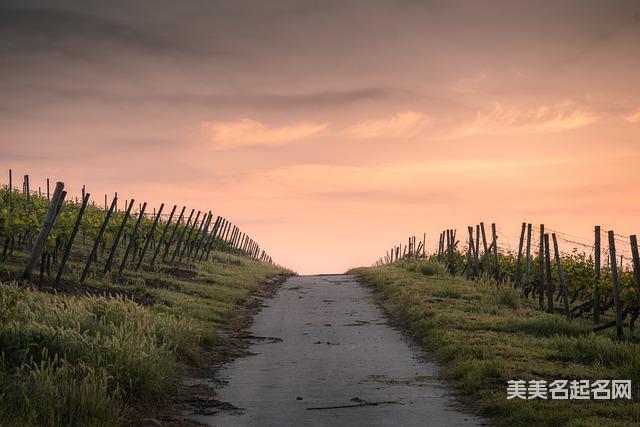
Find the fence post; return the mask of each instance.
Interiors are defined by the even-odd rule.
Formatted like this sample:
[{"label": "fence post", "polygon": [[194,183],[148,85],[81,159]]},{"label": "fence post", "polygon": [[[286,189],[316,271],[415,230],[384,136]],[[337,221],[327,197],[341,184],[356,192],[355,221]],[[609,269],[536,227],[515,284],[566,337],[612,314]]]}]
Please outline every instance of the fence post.
[{"label": "fence post", "polygon": [[181,248],[181,243],[191,223],[191,220],[196,209],[192,208],[192,210],[184,227],[180,234],[176,243],[176,247],[172,256],[171,261],[172,262],[174,261],[179,252]]},{"label": "fence post", "polygon": [[127,260],[130,252],[135,243],[137,232],[142,221],[147,204],[145,201],[140,207],[139,215],[135,225],[124,255],[119,268],[118,275],[121,276],[126,265]]},{"label": "fence post", "polygon": [[[186,237],[186,240],[184,240],[184,244],[180,253],[180,255],[178,261],[181,262],[184,255],[187,250],[190,243],[191,237],[195,228],[198,223],[199,217],[202,212],[200,211],[199,210],[194,221]],[[200,223],[200,227],[202,227],[202,223]]]},{"label": "fence post", "polygon": [[554,246],[555,259],[557,266],[561,292],[566,316],[569,318],[571,317],[567,291],[565,282],[564,277],[563,269],[561,263],[560,255],[558,247],[557,238],[555,233],[552,233],[552,238]]},{"label": "fence post", "polygon": [[153,239],[153,235],[158,222],[161,216],[164,207],[164,203],[161,204],[152,224],[152,226],[146,238],[144,246],[137,263],[135,269],[137,272],[141,265],[149,245],[151,240]]},{"label": "fence post", "polygon": [[108,257],[103,270],[103,274],[106,275],[111,269],[113,261],[119,242],[121,238],[135,201],[132,198],[129,203],[122,221],[115,238]]},{"label": "fence post", "polygon": [[64,186],[64,182],[57,182],[52,201],[50,204],[43,220],[40,232],[33,246],[24,271],[22,277],[23,279],[28,280],[31,278],[32,270],[37,260],[40,256],[43,247],[55,220],[60,205],[62,201],[62,197]]},{"label": "fence post", "polygon": [[544,236],[545,254],[546,285],[547,303],[547,312],[553,313],[554,309],[553,292],[553,285],[551,264],[550,257],[550,249],[549,236],[546,232]]},{"label": "fence post", "polygon": [[85,267],[81,276],[80,283],[82,284],[86,278],[89,273],[91,264],[96,256],[99,245],[110,218],[117,202],[117,198],[114,198],[110,207],[106,214],[105,218],[102,224],[93,246],[91,253],[86,263]]},{"label": "fence post", "polygon": [[594,302],[593,313],[594,323],[599,324],[600,310],[600,294],[601,266],[601,229],[599,225],[595,227],[595,233],[594,256],[594,270],[595,274],[594,287]]},{"label": "fence post", "polygon": [[525,278],[524,293],[527,300],[530,291],[531,273],[531,249],[532,229],[532,225],[530,222],[527,226],[526,254],[525,265]]},{"label": "fence post", "polygon": [[[483,264],[482,266],[483,272],[488,271],[489,274],[491,274],[492,270],[488,255],[488,250],[486,234],[484,224],[483,222],[480,222],[480,226],[482,238],[483,248]],[[489,261],[488,265],[488,269],[487,266],[486,261]]]},{"label": "fence post", "polygon": [[613,231],[608,231],[610,257],[612,261],[610,264],[613,297],[615,312],[615,318],[617,334],[618,338],[623,338],[624,334],[623,330],[622,313],[622,308],[620,299],[619,288],[618,268],[617,266],[616,259],[615,237]]},{"label": "fence post", "polygon": [[150,266],[153,267],[156,259],[160,251],[161,247],[164,242],[165,237],[174,215],[178,205],[174,205],[172,209],[168,219],[164,227],[159,240],[155,248],[154,253],[150,262]]},{"label": "fence post", "polygon": [[491,226],[492,230],[492,234],[493,244],[494,245],[493,250],[495,266],[495,276],[497,282],[498,280],[499,283],[500,277],[500,269],[498,257],[497,244],[497,236],[496,227],[495,223],[492,223]]},{"label": "fence post", "polygon": [[88,204],[90,195],[88,192],[83,199],[82,204],[80,208],[69,239],[65,248],[57,274],[55,280],[54,285],[54,289],[58,288],[63,273],[71,251],[73,243],[79,229],[83,215]]},{"label": "fence post", "polygon": [[539,250],[538,264],[539,270],[539,282],[537,291],[538,295],[539,308],[544,310],[544,299],[545,277],[545,267],[544,250],[545,246],[544,237],[544,224],[540,224]]},{"label": "fence post", "polygon": [[522,225],[520,237],[519,242],[518,251],[514,276],[514,288],[518,288],[520,285],[521,268],[522,252],[526,227],[526,223],[523,221]]},{"label": "fence post", "polygon": [[171,234],[164,251],[163,254],[162,261],[163,263],[168,255],[169,251],[174,239],[181,222],[184,216],[184,211],[185,213],[186,206],[183,206],[175,225],[173,229],[172,230]]},{"label": "fence post", "polygon": [[636,235],[630,235],[630,241],[632,254],[633,264],[634,280],[636,287],[636,294],[639,307],[640,305],[640,259],[638,249],[637,239]]}]

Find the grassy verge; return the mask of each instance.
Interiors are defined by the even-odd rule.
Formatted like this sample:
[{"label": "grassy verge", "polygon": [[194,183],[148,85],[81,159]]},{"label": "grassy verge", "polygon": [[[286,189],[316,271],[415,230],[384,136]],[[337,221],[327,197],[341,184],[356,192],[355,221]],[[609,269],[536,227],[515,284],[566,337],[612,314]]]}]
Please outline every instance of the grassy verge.
[{"label": "grassy verge", "polygon": [[[526,301],[522,301],[516,291],[506,286],[498,287],[489,282],[474,282],[446,275],[441,267],[423,261],[402,261],[389,266],[356,269],[352,271],[372,287],[392,316],[403,322],[412,334],[445,365],[444,375],[452,381],[466,403],[479,412],[506,426],[636,426],[640,421],[640,343],[618,342],[609,333],[589,333],[590,324],[581,320],[567,320],[559,316],[542,313]],[[631,379],[633,400],[507,400],[507,382],[510,378],[516,380],[599,379]]]},{"label": "grassy verge", "polygon": [[[45,293],[34,288],[8,281],[0,283],[0,416],[2,425],[14,426],[100,426],[121,425],[129,408],[160,403],[175,393],[183,365],[201,363],[202,345],[215,343],[217,329],[224,324],[233,310],[266,278],[282,272],[279,268],[223,252],[216,252],[211,261],[197,265],[183,265],[179,268],[165,266],[156,271],[130,273],[117,285],[106,279],[92,278],[84,289],[67,286],[66,291],[57,294]],[[5,266],[5,272],[10,272],[12,266]]]}]

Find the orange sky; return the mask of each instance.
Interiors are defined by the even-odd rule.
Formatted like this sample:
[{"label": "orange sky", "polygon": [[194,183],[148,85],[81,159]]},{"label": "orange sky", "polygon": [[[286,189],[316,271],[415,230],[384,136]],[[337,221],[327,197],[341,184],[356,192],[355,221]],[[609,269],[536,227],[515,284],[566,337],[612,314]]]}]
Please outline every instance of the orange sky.
[{"label": "orange sky", "polygon": [[370,264],[396,241],[426,231],[429,249],[435,246],[440,229],[494,221],[506,232],[518,234],[521,221],[546,224],[550,227],[589,238],[596,223],[624,234],[637,233],[640,145],[640,5],[631,1],[504,2],[380,1],[275,2],[153,2],[154,9],[143,3],[61,2],[54,6],[28,1],[0,5],[0,169],[30,174],[36,187],[47,177],[64,180],[73,194],[84,184],[101,201],[105,192],[158,205],[162,202],[212,210],[234,221],[267,249],[276,261],[302,273],[341,272],[349,267]]}]

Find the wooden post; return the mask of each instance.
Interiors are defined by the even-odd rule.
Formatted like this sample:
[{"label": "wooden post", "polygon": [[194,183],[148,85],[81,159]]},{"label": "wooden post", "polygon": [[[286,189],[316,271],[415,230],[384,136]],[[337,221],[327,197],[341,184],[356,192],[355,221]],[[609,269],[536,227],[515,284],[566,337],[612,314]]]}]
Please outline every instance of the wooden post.
[{"label": "wooden post", "polygon": [[172,209],[168,219],[164,226],[159,240],[155,248],[154,253],[150,262],[150,266],[153,267],[156,259],[160,251],[161,247],[164,242],[165,237],[174,215],[178,205],[174,205]]},{"label": "wooden post", "polygon": [[[474,241],[473,228],[472,226],[468,226],[469,239],[469,243],[473,265],[473,273],[474,277],[478,277],[479,273],[479,262],[478,255],[476,251],[476,245]],[[477,241],[477,236],[475,238]]]},{"label": "wooden post", "polygon": [[521,268],[522,253],[524,241],[525,232],[526,228],[526,224],[524,221],[522,224],[517,256],[516,265],[514,276],[514,288],[518,288],[520,286]]},{"label": "wooden post", "polygon": [[539,257],[538,261],[539,273],[538,296],[539,308],[542,309],[544,308],[544,298],[545,276],[545,269],[544,250],[545,246],[544,237],[544,224],[540,224],[539,250]]},{"label": "wooden post", "polygon": [[525,298],[527,298],[530,290],[531,276],[531,251],[532,229],[532,225],[530,222],[527,226],[526,254],[525,266],[525,281],[524,290]]},{"label": "wooden post", "polygon": [[50,204],[43,220],[40,232],[32,249],[22,276],[23,279],[30,280],[33,268],[36,262],[40,257],[42,249],[52,227],[60,205],[62,202],[62,197],[64,186],[64,182],[57,182],[52,201]]},{"label": "wooden post", "polygon": [[594,256],[594,270],[595,274],[594,283],[594,302],[593,313],[594,323],[599,324],[600,312],[600,289],[599,291],[601,276],[601,230],[600,226],[595,226],[595,233]]},{"label": "wooden post", "polygon": [[617,334],[618,338],[622,339],[624,335],[623,329],[622,312],[622,307],[620,298],[619,287],[618,268],[616,262],[617,256],[616,258],[615,237],[613,231],[608,231],[610,258],[612,261],[610,265],[612,288],[613,297],[615,312],[615,318]]},{"label": "wooden post", "polygon": [[111,269],[117,248],[125,228],[126,224],[128,220],[135,201],[134,199],[131,199],[128,204],[127,208],[122,221],[115,238],[111,248],[110,253],[106,262],[103,270],[103,274],[106,275]]},{"label": "wooden post", "polygon": [[489,268],[485,268],[484,262],[482,267],[484,271],[488,271],[490,275],[492,271],[491,264],[490,260],[489,260],[488,251],[486,235],[484,224],[483,222],[480,222],[480,226],[482,238],[483,246],[483,261],[486,260],[489,261],[487,267]]},{"label": "wooden post", "polygon": [[560,284],[560,288],[563,300],[565,314],[569,319],[571,316],[568,297],[567,290],[564,277],[563,269],[561,263],[560,255],[557,240],[556,234],[552,232],[552,238],[554,246],[555,259],[557,267]]},{"label": "wooden post", "polygon": [[153,239],[154,232],[158,222],[160,218],[164,207],[164,203],[161,204],[153,222],[150,230],[145,240],[144,246],[137,263],[135,269],[136,271],[139,270],[151,240]]},{"label": "wooden post", "polygon": [[210,253],[210,252],[215,244],[216,235],[218,234],[223,218],[218,215],[215,222],[207,243],[200,257],[201,262],[206,256],[207,261]]},{"label": "wooden post", "polygon": [[145,201],[140,207],[139,215],[134,227],[132,234],[129,240],[129,243],[125,252],[118,271],[118,275],[121,276],[126,265],[127,260],[130,252],[135,243],[138,230],[141,222],[144,217],[144,214],[147,204]]},{"label": "wooden post", "polygon": [[547,300],[547,312],[553,313],[554,309],[553,294],[553,286],[551,270],[550,254],[549,235],[545,233],[544,235],[545,257],[546,282]]},{"label": "wooden post", "polygon": [[209,232],[209,229],[213,215],[210,210],[205,217],[204,225],[199,228],[198,232],[194,238],[194,243],[191,248],[189,252],[189,257],[193,253],[192,261],[195,262],[198,254],[202,245],[204,241],[208,236]]},{"label": "wooden post", "polygon": [[85,265],[85,267],[81,276],[80,281],[81,285],[84,282],[89,273],[91,265],[96,256],[98,248],[105,230],[107,226],[114,209],[118,199],[114,197],[111,205],[105,216],[105,218],[102,224],[98,234],[95,240],[91,253]]},{"label": "wooden post", "polygon": [[164,262],[167,256],[171,246],[173,242],[177,231],[184,216],[184,211],[185,213],[186,206],[183,206],[183,207],[174,227],[171,234],[166,246],[164,253],[163,252],[162,262]]},{"label": "wooden post", "polygon": [[54,285],[54,289],[58,288],[67,262],[70,255],[73,244],[81,223],[82,218],[88,204],[90,195],[87,193],[84,198],[81,205],[69,239],[66,245],[57,274],[55,280]]},{"label": "wooden post", "polygon": [[493,249],[495,268],[495,272],[494,270],[496,281],[498,281],[499,283],[500,277],[500,269],[498,257],[497,244],[497,236],[496,227],[495,223],[491,224],[492,231]]},{"label": "wooden post", "polygon": [[424,232],[423,235],[423,243],[422,247],[423,253],[422,252],[423,257],[426,257],[426,232]]},{"label": "wooden post", "polygon": [[[479,262],[480,256],[479,252],[480,248],[480,226],[481,225],[477,224],[475,230],[476,230],[475,237],[475,253],[477,258],[477,262]],[[478,263],[478,275],[480,274],[479,265]]]},{"label": "wooden post", "polygon": [[196,261],[201,248],[206,249],[206,243],[208,242],[208,238],[210,234],[209,232],[209,228],[211,224],[211,220],[213,219],[213,215],[211,211],[208,212],[206,223],[204,227],[200,230],[198,239],[196,239],[196,244],[194,252],[192,259],[192,263]]},{"label": "wooden post", "polygon": [[[199,217],[202,212],[200,211],[199,210],[194,221],[187,235],[186,240],[184,240],[184,244],[178,260],[180,262],[181,262],[184,255],[187,250],[190,243],[191,237],[195,228],[198,223]],[[201,228],[202,224],[201,222],[200,226]]]},{"label": "wooden post", "polygon": [[50,179],[48,178],[46,179],[47,193],[47,199],[50,200]]},{"label": "wooden post", "polygon": [[634,280],[636,288],[636,295],[639,308],[640,306],[640,258],[639,256],[637,239],[636,235],[630,235],[630,242],[632,254]]},{"label": "wooden post", "polygon": [[193,208],[184,227],[180,234],[176,243],[176,247],[172,256],[171,261],[172,262],[174,261],[180,250],[182,241],[188,229],[191,224],[191,220],[195,211]]},{"label": "wooden post", "polygon": [[11,193],[13,192],[12,177],[12,171],[13,170],[9,169],[9,192]]}]

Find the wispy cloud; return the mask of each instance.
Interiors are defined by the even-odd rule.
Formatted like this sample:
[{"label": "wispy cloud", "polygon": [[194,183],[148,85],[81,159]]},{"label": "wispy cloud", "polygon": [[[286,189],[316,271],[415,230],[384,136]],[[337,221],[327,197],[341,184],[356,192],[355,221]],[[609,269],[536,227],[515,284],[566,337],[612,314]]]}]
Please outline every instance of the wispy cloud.
[{"label": "wispy cloud", "polygon": [[328,128],[328,123],[316,123],[304,122],[291,125],[275,127],[249,118],[243,118],[235,121],[201,121],[201,128],[210,142],[212,148],[218,150],[224,150],[249,146],[280,146],[316,135]]},{"label": "wispy cloud", "polygon": [[637,109],[624,117],[624,118],[627,122],[637,124],[635,123],[640,123],[640,109]]},{"label": "wispy cloud", "polygon": [[350,126],[345,129],[345,134],[350,137],[361,139],[376,138],[405,138],[412,137],[416,135],[431,123],[431,119],[424,113],[409,110],[399,112],[389,118],[367,120]]},{"label": "wispy cloud", "polygon": [[545,133],[565,131],[588,125],[598,121],[600,117],[587,109],[581,108],[571,101],[564,101],[559,103],[550,105],[542,105],[536,108],[526,109],[514,107],[505,107],[497,102],[490,111],[478,111],[474,120],[446,135],[443,139],[452,139],[475,135]]}]

